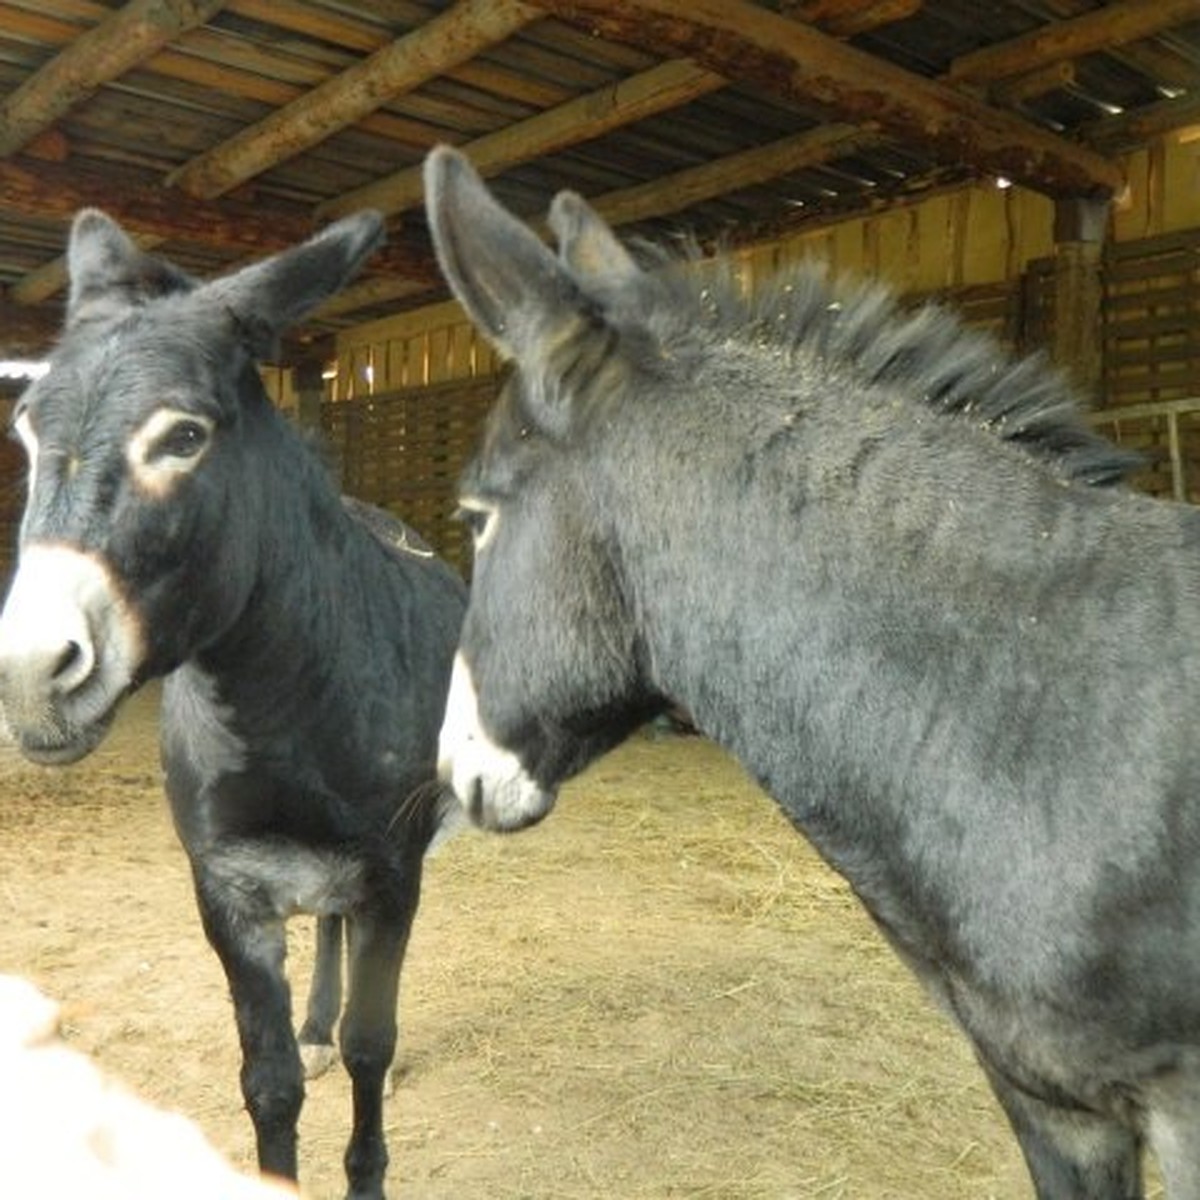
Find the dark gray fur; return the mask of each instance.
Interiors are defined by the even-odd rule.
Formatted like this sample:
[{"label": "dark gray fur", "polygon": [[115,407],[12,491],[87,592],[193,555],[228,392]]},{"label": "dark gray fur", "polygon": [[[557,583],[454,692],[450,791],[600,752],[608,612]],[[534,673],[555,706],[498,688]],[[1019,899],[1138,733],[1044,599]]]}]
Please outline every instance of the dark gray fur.
[{"label": "dark gray fur", "polygon": [[550,790],[670,700],[739,757],[858,895],[896,949],[966,1033],[1019,1138],[1040,1200],[1133,1200],[1143,1195],[1141,1148],[1155,1151],[1172,1200],[1200,1197],[1200,737],[1200,513],[1109,486],[1128,462],[1086,430],[1063,383],[1041,360],[1016,361],[942,312],[901,315],[876,288],[839,292],[809,270],[786,274],[749,298],[693,269],[643,272],[578,197],[559,196],[551,215],[561,240],[559,260],[493,200],[465,159],[442,148],[427,163],[428,209],[439,257],[458,298],[515,367],[462,491],[497,511],[495,531],[478,559],[460,648],[474,679],[483,729]]}]

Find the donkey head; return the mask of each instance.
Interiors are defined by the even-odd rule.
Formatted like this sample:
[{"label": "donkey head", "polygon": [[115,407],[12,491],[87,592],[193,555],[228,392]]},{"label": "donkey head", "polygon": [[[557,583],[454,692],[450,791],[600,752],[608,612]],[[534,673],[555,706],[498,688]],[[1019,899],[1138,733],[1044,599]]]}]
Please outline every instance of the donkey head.
[{"label": "donkey head", "polygon": [[63,763],[82,757],[101,741],[122,697],[140,680],[169,671],[212,640],[231,621],[252,585],[256,547],[254,443],[271,412],[254,367],[280,333],[340,287],[380,241],[382,224],[375,214],[360,214],[328,228],[306,243],[212,282],[198,283],[168,263],[141,252],[119,226],[98,210],[84,210],[73,223],[68,254],[70,290],[64,334],[45,376],[30,387],[15,407],[12,427],[26,449],[29,469],[17,572],[0,618],[0,710],[24,754],[38,762]]},{"label": "donkey head", "polygon": [[618,552],[597,487],[595,456],[610,424],[603,416],[616,399],[636,386],[646,339],[633,315],[657,285],[652,275],[642,272],[595,213],[576,196],[560,195],[551,213],[562,255],[557,259],[530,230],[497,204],[464,157],[443,147],[426,164],[427,207],[436,250],[451,287],[475,323],[516,367],[487,426],[481,450],[461,481],[460,506],[474,534],[475,556],[472,589],[441,737],[441,770],[477,822],[494,828],[516,828],[545,816],[559,782],[620,740],[664,702],[645,682],[631,600],[623,588]]}]

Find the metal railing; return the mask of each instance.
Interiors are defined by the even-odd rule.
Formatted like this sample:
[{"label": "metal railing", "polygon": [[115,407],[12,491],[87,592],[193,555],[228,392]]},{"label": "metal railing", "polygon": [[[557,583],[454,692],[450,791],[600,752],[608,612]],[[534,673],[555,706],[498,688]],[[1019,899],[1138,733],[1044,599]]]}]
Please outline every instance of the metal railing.
[{"label": "metal railing", "polygon": [[1087,414],[1089,422],[1107,433],[1118,444],[1122,443],[1122,425],[1127,427],[1134,424],[1144,427],[1147,422],[1164,421],[1166,427],[1167,453],[1171,474],[1171,495],[1176,501],[1188,500],[1187,467],[1180,431],[1180,419],[1195,413],[1200,423],[1200,396],[1163,401],[1141,403],[1093,411]]}]

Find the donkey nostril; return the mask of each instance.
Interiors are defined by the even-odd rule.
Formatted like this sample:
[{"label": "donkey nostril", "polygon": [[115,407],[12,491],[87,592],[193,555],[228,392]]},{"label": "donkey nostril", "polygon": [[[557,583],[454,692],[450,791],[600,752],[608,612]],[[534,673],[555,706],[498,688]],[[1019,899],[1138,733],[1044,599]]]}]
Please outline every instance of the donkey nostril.
[{"label": "donkey nostril", "polygon": [[466,798],[466,808],[470,819],[475,825],[479,826],[483,824],[483,788],[482,779],[477,776],[471,782],[469,794]]},{"label": "donkey nostril", "polygon": [[60,680],[77,666],[83,657],[83,650],[80,644],[73,640],[69,640],[65,645],[53,669],[53,678]]}]

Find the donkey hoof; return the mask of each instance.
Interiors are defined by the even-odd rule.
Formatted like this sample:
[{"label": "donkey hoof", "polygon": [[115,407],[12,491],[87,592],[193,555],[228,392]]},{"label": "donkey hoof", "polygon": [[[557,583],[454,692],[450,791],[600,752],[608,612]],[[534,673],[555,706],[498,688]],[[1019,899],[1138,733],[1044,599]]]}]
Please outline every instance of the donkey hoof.
[{"label": "donkey hoof", "polygon": [[332,1044],[310,1043],[302,1043],[300,1047],[300,1055],[304,1070],[304,1074],[307,1079],[315,1079],[327,1072],[338,1060],[339,1056],[337,1048]]}]

